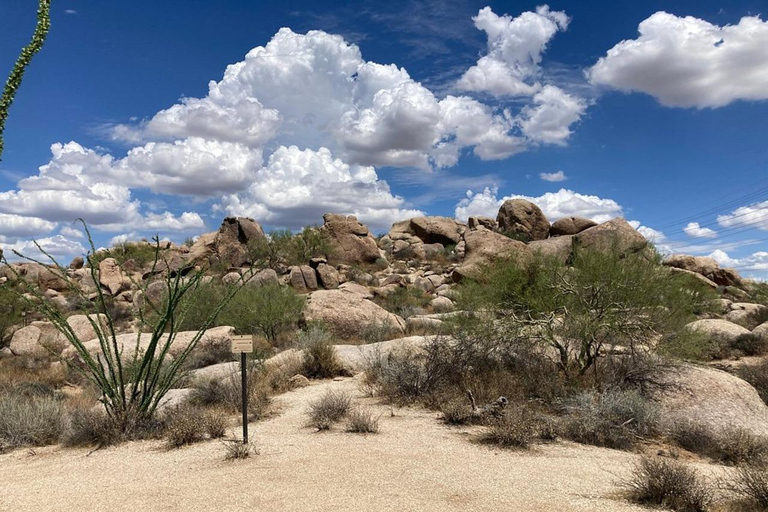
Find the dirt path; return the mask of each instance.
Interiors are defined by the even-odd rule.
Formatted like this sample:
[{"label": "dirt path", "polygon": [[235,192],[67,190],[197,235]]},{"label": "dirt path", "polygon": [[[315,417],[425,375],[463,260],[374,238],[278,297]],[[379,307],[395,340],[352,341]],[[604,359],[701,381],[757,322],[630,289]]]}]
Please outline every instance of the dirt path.
[{"label": "dirt path", "polygon": [[[23,449],[0,456],[0,510],[17,512],[60,510],[95,511],[320,511],[428,511],[615,512],[644,510],[615,498],[617,476],[625,475],[633,455],[622,452],[564,444],[540,447],[533,452],[517,452],[484,447],[468,441],[469,431],[440,425],[434,413],[412,409],[395,409],[393,418],[389,409],[361,396],[353,379],[320,383],[279,396],[284,411],[277,417],[251,425],[251,432],[261,453],[253,459],[225,463],[223,445],[214,441],[168,452],[157,442],[130,443],[86,455],[86,449],[39,448],[33,456]],[[382,414],[380,434],[363,436],[337,430],[318,434],[304,427],[306,405],[329,388],[351,391],[357,403],[366,403]]]}]

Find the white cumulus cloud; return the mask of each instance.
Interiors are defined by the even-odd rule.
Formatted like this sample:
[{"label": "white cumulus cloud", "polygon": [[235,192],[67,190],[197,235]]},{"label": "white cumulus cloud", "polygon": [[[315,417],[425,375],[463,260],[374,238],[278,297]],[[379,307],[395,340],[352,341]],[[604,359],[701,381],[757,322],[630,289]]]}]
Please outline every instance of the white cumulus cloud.
[{"label": "white cumulus cloud", "polygon": [[664,106],[707,108],[721,107],[738,100],[768,100],[768,23],[755,16],[745,16],[735,25],[718,26],[692,16],[680,17],[664,12],[657,12],[639,24],[638,38],[622,41],[609,50],[587,73],[591,83],[626,92],[642,92],[653,96]]},{"label": "white cumulus cloud", "polygon": [[511,195],[498,198],[498,189],[494,187],[486,187],[482,192],[476,193],[468,191],[465,197],[455,206],[455,219],[465,221],[471,216],[483,216],[496,217],[499,208],[507,199],[521,198],[530,201],[539,206],[550,221],[569,216],[579,216],[588,218],[600,223],[623,215],[622,208],[616,201],[592,195],[585,195],[566,189],[561,189],[557,192],[549,192],[537,197],[533,197],[521,195]]},{"label": "white cumulus cloud", "polygon": [[531,96],[541,89],[541,83],[536,80],[539,76],[542,56],[549,42],[558,31],[567,29],[569,18],[564,12],[551,11],[547,5],[537,7],[536,12],[527,11],[514,18],[509,15],[497,16],[489,6],[481,9],[473,19],[476,27],[487,34],[487,54],[479,59],[476,65],[468,69],[459,80],[457,84],[458,88],[466,91],[487,92],[497,96]]},{"label": "white cumulus cloud", "polygon": [[717,232],[711,228],[705,227],[701,227],[699,223],[695,222],[689,222],[684,229],[684,232],[688,235],[692,237],[699,238],[712,238],[717,236]]},{"label": "white cumulus cloud", "polygon": [[540,173],[539,176],[541,180],[552,182],[557,182],[566,181],[567,177],[564,172],[561,170],[556,172],[550,173]]},{"label": "white cumulus cloud", "polygon": [[768,230],[768,200],[750,205],[740,207],[729,214],[717,216],[717,220],[720,225],[724,227],[743,228],[754,228],[762,230]]}]

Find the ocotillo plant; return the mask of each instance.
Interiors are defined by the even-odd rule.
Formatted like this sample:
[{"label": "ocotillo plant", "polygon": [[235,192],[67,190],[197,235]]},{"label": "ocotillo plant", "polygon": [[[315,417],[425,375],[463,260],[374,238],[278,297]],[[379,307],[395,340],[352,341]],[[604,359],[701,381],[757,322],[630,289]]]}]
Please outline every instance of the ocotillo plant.
[{"label": "ocotillo plant", "polygon": [[[94,356],[72,328],[60,310],[46,299],[35,285],[26,281],[13,266],[8,265],[17,280],[17,292],[30,306],[38,311],[60,331],[76,352],[81,364],[73,364],[68,360],[64,361],[98,387],[102,394],[101,400],[109,417],[129,436],[135,426],[152,418],[162,398],[182,376],[181,369],[183,364],[217,316],[245,282],[246,278],[227,289],[227,293],[215,304],[211,305],[210,313],[189,344],[173,358],[168,356],[177,335],[177,327],[183,320],[190,303],[181,299],[199,286],[204,276],[201,270],[193,271],[182,277],[182,271],[173,272],[165,255],[161,252],[159,239],[155,237],[155,257],[149,275],[162,275],[165,297],[158,304],[151,301],[146,293],[147,283],[139,283],[131,279],[143,295],[143,307],[135,307],[141,327],[136,335],[136,342],[132,355],[124,360],[124,349],[118,339],[114,316],[108,302],[109,298],[100,285],[100,273],[96,250],[89,230],[83,221],[91,249],[86,258],[97,290],[92,302],[57,260],[36,243],[38,250],[49,260],[48,267],[56,276],[66,282],[70,291],[79,298],[80,308],[86,315],[98,338],[100,351]],[[45,263],[13,251],[19,258],[35,263]],[[91,315],[94,302],[98,313],[104,314],[104,326],[99,316]]]}]

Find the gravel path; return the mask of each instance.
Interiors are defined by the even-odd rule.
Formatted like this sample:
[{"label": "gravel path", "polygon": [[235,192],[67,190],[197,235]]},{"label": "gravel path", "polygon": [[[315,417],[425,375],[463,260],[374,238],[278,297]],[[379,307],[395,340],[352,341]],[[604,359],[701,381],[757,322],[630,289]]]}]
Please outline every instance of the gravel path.
[{"label": "gravel path", "polygon": [[[354,380],[326,381],[281,395],[282,414],[250,426],[261,455],[244,461],[224,462],[224,446],[214,441],[168,452],[157,442],[136,442],[101,450],[86,457],[87,450],[50,447],[34,451],[19,450],[0,456],[0,510],[5,511],[206,511],[420,511],[615,512],[644,510],[616,498],[616,480],[626,473],[634,455],[617,451],[585,447],[567,443],[540,447],[530,453],[500,450],[470,442],[471,430],[443,426],[433,413],[417,409],[393,409],[379,405],[361,395]],[[380,415],[381,433],[367,436],[345,433],[341,428],[320,434],[304,427],[306,405],[330,388],[349,391],[357,403],[369,405]]]}]

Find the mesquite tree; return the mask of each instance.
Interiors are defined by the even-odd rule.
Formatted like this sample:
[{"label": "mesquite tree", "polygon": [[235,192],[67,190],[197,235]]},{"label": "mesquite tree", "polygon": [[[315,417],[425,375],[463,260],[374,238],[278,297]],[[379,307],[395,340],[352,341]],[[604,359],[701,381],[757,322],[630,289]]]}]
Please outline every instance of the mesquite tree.
[{"label": "mesquite tree", "polygon": [[29,44],[23,48],[6,82],[0,101],[0,158],[1,160],[4,147],[3,135],[5,125],[10,107],[21,84],[23,76],[33,57],[43,46],[51,26],[50,13],[51,0],[39,0],[39,4],[37,14],[37,24],[31,40]]}]

